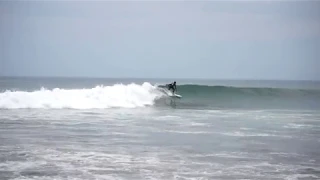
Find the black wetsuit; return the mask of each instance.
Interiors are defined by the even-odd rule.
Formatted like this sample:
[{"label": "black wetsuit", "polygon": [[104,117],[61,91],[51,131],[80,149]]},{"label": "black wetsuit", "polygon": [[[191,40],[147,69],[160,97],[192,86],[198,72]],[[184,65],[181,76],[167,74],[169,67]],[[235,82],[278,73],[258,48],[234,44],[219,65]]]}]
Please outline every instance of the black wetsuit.
[{"label": "black wetsuit", "polygon": [[171,90],[172,89],[173,94],[176,90],[176,85],[172,83],[173,84],[168,84],[168,90]]}]

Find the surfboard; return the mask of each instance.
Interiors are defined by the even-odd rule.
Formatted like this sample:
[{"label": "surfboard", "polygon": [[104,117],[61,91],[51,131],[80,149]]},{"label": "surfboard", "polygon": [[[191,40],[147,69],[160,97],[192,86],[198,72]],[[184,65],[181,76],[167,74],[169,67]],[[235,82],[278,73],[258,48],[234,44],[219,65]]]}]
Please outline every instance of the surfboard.
[{"label": "surfboard", "polygon": [[178,94],[175,94],[174,92],[174,94],[170,91],[164,88],[159,87],[161,88],[159,89],[170,97],[175,98],[182,98],[182,96]]},{"label": "surfboard", "polygon": [[182,98],[182,96],[178,94],[173,94],[168,96],[171,96],[169,97]]}]

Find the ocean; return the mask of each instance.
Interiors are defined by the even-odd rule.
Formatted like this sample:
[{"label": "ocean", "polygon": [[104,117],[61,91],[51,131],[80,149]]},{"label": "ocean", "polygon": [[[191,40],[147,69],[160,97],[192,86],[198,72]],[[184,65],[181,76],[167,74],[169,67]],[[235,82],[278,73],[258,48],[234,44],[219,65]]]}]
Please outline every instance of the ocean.
[{"label": "ocean", "polygon": [[[320,82],[304,81],[269,81],[170,79],[116,79],[94,78],[40,78],[0,77],[0,180],[19,180],[106,179],[126,179],[130,180],[153,179],[167,180],[172,179],[214,179],[228,180],[232,179],[273,180],[307,180],[320,179]],[[169,97],[159,86],[170,83],[177,80],[177,93],[181,95],[181,99]]]}]

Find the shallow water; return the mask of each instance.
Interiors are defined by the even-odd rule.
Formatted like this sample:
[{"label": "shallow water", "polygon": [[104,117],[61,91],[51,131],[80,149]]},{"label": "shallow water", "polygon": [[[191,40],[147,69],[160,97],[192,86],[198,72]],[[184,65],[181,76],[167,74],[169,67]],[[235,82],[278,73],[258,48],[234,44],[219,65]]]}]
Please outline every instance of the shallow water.
[{"label": "shallow water", "polygon": [[2,115],[0,130],[0,179],[320,179],[320,164],[320,112],[313,111],[267,110],[189,110],[166,108],[150,108],[95,110],[36,110],[32,109],[16,110],[0,110]]}]

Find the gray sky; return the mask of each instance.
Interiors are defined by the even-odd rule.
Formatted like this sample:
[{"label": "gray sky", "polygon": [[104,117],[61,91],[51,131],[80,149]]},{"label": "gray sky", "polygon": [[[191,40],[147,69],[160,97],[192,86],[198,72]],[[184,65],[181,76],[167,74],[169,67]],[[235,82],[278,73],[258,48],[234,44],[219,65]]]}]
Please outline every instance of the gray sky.
[{"label": "gray sky", "polygon": [[0,75],[15,76],[64,76],[109,77],[182,78],[247,79],[301,79],[320,80],[320,1],[220,1],[185,2],[179,1],[158,2],[154,1],[124,1],[120,2],[102,1],[91,2],[87,1],[0,1]]}]

